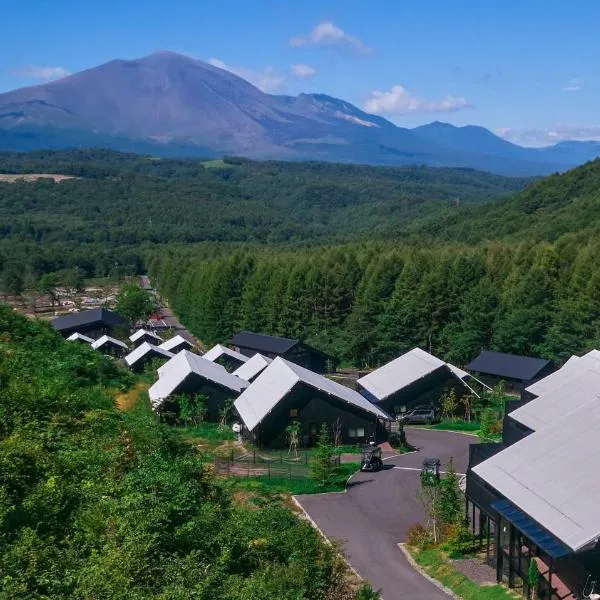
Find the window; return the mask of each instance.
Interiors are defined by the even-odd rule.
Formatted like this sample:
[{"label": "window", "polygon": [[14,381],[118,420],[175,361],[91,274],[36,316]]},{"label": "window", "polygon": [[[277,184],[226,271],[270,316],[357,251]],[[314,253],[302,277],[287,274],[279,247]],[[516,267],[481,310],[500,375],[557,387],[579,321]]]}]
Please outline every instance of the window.
[{"label": "window", "polygon": [[348,437],[351,438],[356,438],[357,436],[357,430],[353,428],[349,428],[348,431]]},{"label": "window", "polygon": [[297,417],[298,415],[298,409],[290,409],[290,417]]},{"label": "window", "polygon": [[356,437],[363,437],[365,436],[365,432],[364,428],[357,428],[356,431]]}]

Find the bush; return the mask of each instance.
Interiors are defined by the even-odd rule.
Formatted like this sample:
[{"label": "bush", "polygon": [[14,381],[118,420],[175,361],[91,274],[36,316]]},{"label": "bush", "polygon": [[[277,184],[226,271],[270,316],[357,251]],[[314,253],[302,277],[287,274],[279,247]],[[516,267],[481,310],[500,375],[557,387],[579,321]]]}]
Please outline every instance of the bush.
[{"label": "bush", "polygon": [[429,532],[427,530],[423,525],[418,523],[411,526],[408,531],[407,538],[407,544],[422,550],[428,548],[432,543],[432,539]]},{"label": "bush", "polygon": [[478,546],[478,540],[476,536],[469,531],[466,521],[462,523],[450,525],[445,528],[444,534],[446,538],[446,542],[443,547],[449,554],[450,558],[459,558],[465,555],[471,554],[477,550]]}]

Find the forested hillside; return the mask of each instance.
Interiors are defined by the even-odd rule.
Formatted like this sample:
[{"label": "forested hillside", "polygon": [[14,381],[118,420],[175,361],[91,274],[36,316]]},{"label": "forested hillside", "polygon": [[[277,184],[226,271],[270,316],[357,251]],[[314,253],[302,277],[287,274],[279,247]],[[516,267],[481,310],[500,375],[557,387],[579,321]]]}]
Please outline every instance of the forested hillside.
[{"label": "forested hillside", "polygon": [[414,222],[408,229],[420,239],[428,238],[438,243],[457,241],[473,244],[485,240],[502,239],[518,241],[525,237],[531,240],[555,240],[565,234],[573,234],[584,240],[600,235],[600,158],[566,173],[548,177],[522,191],[498,203],[482,206],[473,206],[433,216],[422,221]]},{"label": "forested hillside", "polygon": [[345,567],[309,524],[298,519],[277,497],[235,499],[230,491],[202,466],[198,452],[160,424],[141,403],[133,413],[120,413],[115,407],[115,393],[131,385],[131,374],[120,370],[113,361],[88,348],[64,341],[47,325],[22,318],[0,304],[0,597],[13,600],[37,598],[60,600],[67,598],[242,600],[269,600],[280,598],[315,600],[346,600],[355,596],[345,577]]},{"label": "forested hillside", "polygon": [[486,202],[522,188],[529,180],[506,178],[465,169],[381,168],[315,163],[252,162],[233,158],[224,163],[203,163],[189,160],[161,160],[106,151],[37,152],[29,154],[0,154],[0,173],[61,173],[81,178],[55,183],[49,180],[15,183],[0,183],[0,268],[15,288],[23,277],[26,285],[44,273],[77,266],[88,276],[103,276],[116,269],[120,273],[141,273],[146,249],[152,246],[204,242],[286,245],[324,244],[373,236],[393,236],[415,218],[466,203]]},{"label": "forested hillside", "polygon": [[150,262],[151,275],[186,324],[207,343],[228,339],[234,332],[245,329],[304,338],[355,366],[376,365],[418,345],[462,365],[483,348],[543,356],[558,360],[600,344],[600,240],[596,239],[583,244],[569,235],[553,244],[527,241],[516,244],[497,242],[477,247],[453,245],[424,249],[369,243],[290,251],[240,251],[213,258],[200,258],[182,251],[161,253]]}]

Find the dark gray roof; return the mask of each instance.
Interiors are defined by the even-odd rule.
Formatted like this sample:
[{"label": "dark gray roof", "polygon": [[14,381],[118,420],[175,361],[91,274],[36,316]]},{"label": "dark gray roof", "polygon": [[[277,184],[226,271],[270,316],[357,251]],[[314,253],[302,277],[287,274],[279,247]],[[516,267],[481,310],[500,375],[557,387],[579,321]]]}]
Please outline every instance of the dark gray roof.
[{"label": "dark gray roof", "polygon": [[52,327],[58,331],[67,331],[76,330],[79,328],[96,326],[101,327],[108,327],[127,326],[127,320],[111,311],[104,308],[94,308],[94,309],[57,317],[51,321]]},{"label": "dark gray roof", "polygon": [[284,354],[300,343],[300,340],[288,338],[266,335],[245,331],[235,335],[230,342],[236,346],[255,350],[258,352],[264,352],[278,354]]},{"label": "dark gray roof", "polygon": [[466,366],[466,369],[473,372],[523,381],[528,381],[532,380],[545,368],[550,364],[550,360],[489,351],[483,351],[471,363]]}]

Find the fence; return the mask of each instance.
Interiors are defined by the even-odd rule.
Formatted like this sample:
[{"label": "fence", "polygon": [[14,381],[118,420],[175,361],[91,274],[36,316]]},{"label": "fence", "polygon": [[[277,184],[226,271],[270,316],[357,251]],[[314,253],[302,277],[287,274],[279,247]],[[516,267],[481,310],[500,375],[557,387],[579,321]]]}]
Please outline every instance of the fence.
[{"label": "fence", "polygon": [[[278,452],[257,450],[253,450],[236,457],[233,452],[226,456],[216,456],[214,463],[216,472],[223,475],[247,477],[262,477],[292,479],[305,479],[310,477],[310,453],[306,452],[290,453],[283,451]],[[332,461],[332,466],[338,466],[341,458],[337,455]]]}]

